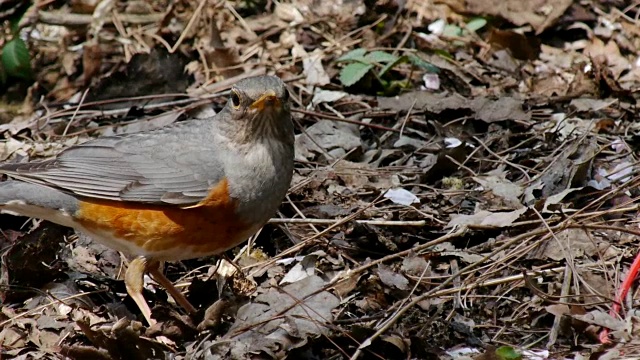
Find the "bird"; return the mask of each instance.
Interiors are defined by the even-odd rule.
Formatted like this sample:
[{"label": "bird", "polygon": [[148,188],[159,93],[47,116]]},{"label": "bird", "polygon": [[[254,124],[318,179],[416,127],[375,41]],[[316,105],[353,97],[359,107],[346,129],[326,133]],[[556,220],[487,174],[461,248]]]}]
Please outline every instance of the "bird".
[{"label": "bird", "polygon": [[240,80],[231,88],[229,98],[221,111],[209,118],[187,119],[159,129],[122,135],[99,137],[65,149],[53,158],[34,162],[0,164],[0,172],[9,178],[0,183],[0,212],[42,219],[72,228],[91,237],[95,241],[133,257],[124,276],[127,291],[150,326],[156,323],[143,295],[144,275],[148,274],[158,283],[191,315],[197,311],[181,292],[162,274],[161,265],[163,261],[177,261],[219,254],[240,244],[258,231],[276,212],[288,191],[293,173],[294,160],[294,130],[290,109],[289,93],[283,81],[275,76],[264,75]]}]

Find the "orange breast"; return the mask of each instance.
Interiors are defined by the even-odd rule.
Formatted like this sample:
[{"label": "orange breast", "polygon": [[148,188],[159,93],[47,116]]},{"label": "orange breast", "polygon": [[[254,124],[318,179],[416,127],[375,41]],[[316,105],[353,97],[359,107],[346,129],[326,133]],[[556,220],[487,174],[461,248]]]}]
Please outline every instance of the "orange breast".
[{"label": "orange breast", "polygon": [[247,231],[252,225],[240,222],[236,215],[236,205],[234,200],[230,198],[226,178],[212,189],[206,199],[194,206],[187,208],[180,208],[176,206],[149,205],[114,201],[82,201],[74,217],[85,228],[90,231],[106,231],[114,237],[128,242],[150,253],[157,252],[165,252],[173,248],[190,248],[193,253],[199,256],[203,256],[218,253],[234,246],[248,237]]}]

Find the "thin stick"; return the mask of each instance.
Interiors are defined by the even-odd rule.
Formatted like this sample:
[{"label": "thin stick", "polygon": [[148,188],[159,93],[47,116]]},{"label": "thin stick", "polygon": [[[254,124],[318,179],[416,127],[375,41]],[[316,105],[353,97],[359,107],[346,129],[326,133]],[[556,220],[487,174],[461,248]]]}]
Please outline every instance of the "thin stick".
[{"label": "thin stick", "polygon": [[[377,331],[363,342],[360,345],[349,360],[355,360],[361,355],[363,350],[384,333],[406,313],[411,308],[427,298],[431,298],[436,291],[440,290],[452,282],[457,277],[466,272],[475,268],[515,243],[527,241],[526,238],[533,238],[537,235],[547,233],[547,228],[543,230],[522,234],[513,238],[497,248],[492,252],[481,259],[465,267],[431,290],[419,296],[417,296],[403,307],[393,316],[388,318]],[[553,228],[553,230],[562,230],[567,227],[564,223]]]},{"label": "thin stick", "polygon": [[[337,223],[343,219],[319,219],[297,218],[273,218],[269,220],[269,223],[274,224],[306,224],[327,225],[331,225]],[[428,223],[424,220],[410,221],[401,221],[379,220],[355,220],[356,223],[363,224],[381,226],[424,226]]]},{"label": "thin stick", "polygon": [[[69,13],[61,11],[44,11],[40,10],[37,14],[39,22],[51,25],[72,26],[85,25],[90,24],[93,20],[93,16],[90,14],[85,14]],[[153,13],[149,14],[120,14],[118,19],[124,23],[137,24],[143,24],[160,22],[166,15],[162,13]],[[106,23],[113,20],[105,18]]]},{"label": "thin stick", "polygon": [[61,136],[64,137],[67,133],[77,114],[83,104],[84,101],[89,91],[88,87],[83,93],[79,103],[75,109],[75,110],[71,118],[68,122]]},{"label": "thin stick", "polygon": [[204,6],[207,2],[207,0],[201,0],[197,8],[190,19],[186,26],[180,35],[180,36],[176,42],[170,50],[170,53],[174,53],[178,47],[182,42],[187,35],[197,19],[198,19],[201,13]]},{"label": "thin stick", "polygon": [[[516,275],[512,275],[500,278],[476,282],[452,288],[440,290],[432,294],[431,297],[435,298],[450,295],[464,291],[493,286],[502,285],[519,281],[524,281],[526,277],[537,277],[557,273],[566,268],[564,267],[556,267],[548,269],[524,272]],[[575,266],[578,268],[583,268],[593,266],[593,264],[583,264]],[[614,264],[614,261],[608,261],[603,263],[606,265],[610,265]]]},{"label": "thin stick", "polygon": [[[567,263],[565,266],[565,273],[561,290],[561,301],[567,301],[571,285],[572,274],[573,274],[571,266]],[[551,348],[556,342],[560,329],[561,322],[563,318],[563,315],[557,314],[555,316],[553,324],[550,332],[549,333],[549,339],[547,343],[547,348]]]},{"label": "thin stick", "polygon": [[520,166],[510,161],[494,152],[476,136],[473,136],[473,139],[477,141],[484,149],[492,155],[497,158],[501,161],[513,167],[522,172],[525,177],[527,181],[531,181],[531,179],[526,170],[524,169]]},{"label": "thin stick", "polygon": [[306,115],[342,122],[354,124],[371,128],[388,131],[395,132],[400,132],[400,130],[386,127],[379,125],[362,122],[360,121],[347,119],[321,113],[317,112],[309,111],[301,109],[292,109],[292,112],[300,113]]}]

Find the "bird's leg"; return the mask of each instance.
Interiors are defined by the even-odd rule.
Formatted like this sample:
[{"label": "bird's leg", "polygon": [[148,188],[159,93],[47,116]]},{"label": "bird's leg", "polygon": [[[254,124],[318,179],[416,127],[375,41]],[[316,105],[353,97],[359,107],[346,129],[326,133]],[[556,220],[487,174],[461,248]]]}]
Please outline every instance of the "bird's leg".
[{"label": "bird's leg", "polygon": [[156,322],[151,317],[151,311],[143,295],[144,275],[147,270],[149,264],[147,259],[143,257],[138,257],[131,261],[125,274],[125,284],[128,293],[138,306],[142,314],[150,325],[154,325]]},{"label": "bird's leg", "polygon": [[186,310],[189,315],[195,314],[197,310],[187,299],[182,293],[181,291],[176,288],[170,280],[166,278],[160,269],[160,263],[156,261],[147,265],[147,270],[153,279],[166,289],[168,293],[172,296],[177,303]]}]

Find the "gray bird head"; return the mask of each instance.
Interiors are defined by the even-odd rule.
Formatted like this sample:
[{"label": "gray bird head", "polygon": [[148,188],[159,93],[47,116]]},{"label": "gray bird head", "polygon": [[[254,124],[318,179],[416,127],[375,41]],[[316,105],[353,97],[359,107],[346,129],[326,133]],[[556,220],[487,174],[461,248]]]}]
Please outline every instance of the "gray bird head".
[{"label": "gray bird head", "polygon": [[276,77],[267,75],[247,78],[239,81],[232,87],[228,101],[223,112],[229,114],[234,127],[238,127],[238,136],[247,140],[257,137],[272,137],[278,140],[286,142],[292,141],[293,135],[293,129],[291,121],[289,97],[289,93],[283,81]]}]

